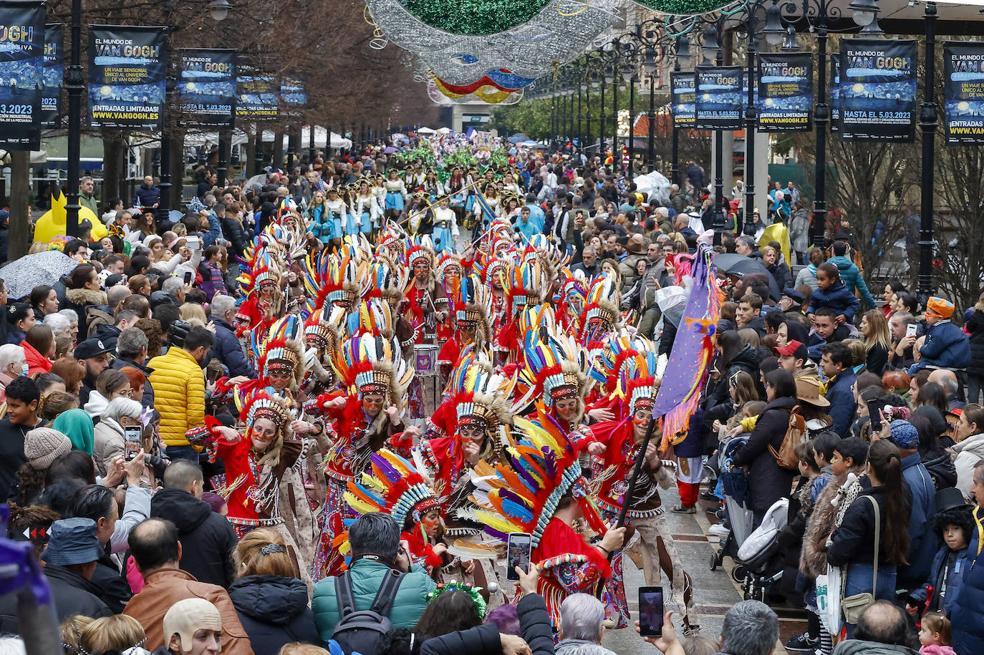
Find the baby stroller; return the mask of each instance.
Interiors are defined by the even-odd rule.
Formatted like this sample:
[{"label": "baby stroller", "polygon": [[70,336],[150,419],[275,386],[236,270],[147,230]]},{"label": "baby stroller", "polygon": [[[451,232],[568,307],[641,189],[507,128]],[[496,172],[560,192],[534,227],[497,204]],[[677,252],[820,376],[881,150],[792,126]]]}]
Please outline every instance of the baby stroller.
[{"label": "baby stroller", "polygon": [[751,533],[738,548],[735,568],[732,573],[733,578],[742,585],[744,600],[758,600],[765,603],[765,597],[769,589],[781,580],[784,568],[780,555],[779,533],[786,527],[789,499],[781,498],[768,509],[760,526]]},{"label": "baby stroller", "polygon": [[743,469],[733,466],[732,459],[736,451],[748,441],[748,435],[735,437],[721,444],[718,457],[719,473],[715,494],[725,498],[725,506],[730,526],[730,532],[717,550],[712,555],[710,567],[712,572],[722,565],[725,556],[730,557],[737,562],[737,550],[752,531],[753,513],[743,505],[747,492],[747,475]]}]

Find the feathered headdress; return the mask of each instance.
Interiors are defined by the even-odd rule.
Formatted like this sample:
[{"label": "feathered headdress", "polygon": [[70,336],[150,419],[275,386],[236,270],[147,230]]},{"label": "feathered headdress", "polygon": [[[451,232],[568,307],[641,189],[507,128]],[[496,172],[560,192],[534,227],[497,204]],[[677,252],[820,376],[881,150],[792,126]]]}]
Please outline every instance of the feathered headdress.
[{"label": "feathered headdress", "polygon": [[414,372],[413,368],[406,365],[399,353],[399,347],[393,340],[367,334],[351,338],[342,344],[332,360],[332,366],[343,385],[347,387],[360,398],[367,393],[376,393],[384,395],[390,402],[399,406],[402,402],[404,394],[412,379]]},{"label": "feathered headdress", "polygon": [[473,274],[460,279],[457,296],[449,294],[449,298],[452,300],[455,312],[455,318],[459,328],[468,323],[474,324],[475,330],[475,342],[481,345],[489,343],[491,336],[491,326],[490,322],[491,308],[491,295],[487,287],[482,283],[477,275]]},{"label": "feathered headdress", "polygon": [[534,258],[511,268],[508,273],[506,293],[511,315],[515,317],[521,313],[528,307],[543,303],[549,288],[549,282],[545,271],[540,262]]},{"label": "feathered headdress", "polygon": [[628,359],[619,374],[619,387],[627,401],[627,407],[630,415],[643,410],[652,410],[658,388],[657,383],[658,379],[656,374],[658,354],[654,351],[650,351],[640,352]]},{"label": "feathered headdress", "polygon": [[[420,473],[427,469],[387,449],[382,449],[372,454],[367,470],[357,479],[348,481],[345,499],[351,509],[359,515],[374,512],[389,513],[403,531],[419,523],[423,514],[432,509],[440,509],[440,504],[434,493],[430,481]],[[412,522],[409,526],[408,519]]]},{"label": "feathered headdress", "polygon": [[299,384],[303,376],[304,347],[302,339],[302,326],[299,318],[295,314],[277,320],[269,329],[266,340],[259,347],[258,367],[262,378],[268,378],[273,372],[280,371],[289,373],[295,382]]},{"label": "feathered headdress", "polygon": [[305,343],[310,347],[330,353],[334,351],[342,331],[346,312],[343,308],[337,307],[327,303],[313,312],[304,323]]},{"label": "feathered headdress", "polygon": [[552,311],[548,304],[527,310],[524,314],[520,328],[525,334],[524,350],[525,356],[525,365],[522,371],[524,382],[533,390],[533,397],[542,397],[544,405],[551,406],[559,399],[568,398],[582,399],[586,391],[588,364],[585,351],[573,338],[559,331],[555,324]]},{"label": "feathered headdress", "polygon": [[422,258],[426,260],[431,267],[433,267],[434,261],[434,255],[432,243],[428,236],[424,236],[417,239],[408,239],[405,243],[405,259],[407,267],[412,269],[415,262]]},{"label": "feathered headdress", "polygon": [[475,507],[462,509],[458,513],[461,518],[482,524],[486,533],[504,542],[511,532],[531,533],[533,548],[537,546],[547,524],[554,515],[562,498],[569,493],[575,497],[592,529],[602,533],[606,529],[592,501],[578,461],[577,452],[557,422],[545,415],[543,424],[516,417],[512,430],[508,432],[507,460],[493,468],[482,461],[475,469],[472,480],[478,489],[470,498]]},{"label": "feathered headdress", "polygon": [[595,341],[617,326],[619,315],[620,291],[618,278],[608,275],[601,275],[593,281],[589,290],[581,322],[581,343],[586,345]]},{"label": "feathered headdress", "polygon": [[457,420],[459,424],[472,419],[482,419],[491,434],[496,434],[500,425],[508,425],[510,421],[511,409],[508,402],[516,382],[516,377],[506,377],[495,373],[487,355],[470,350],[462,360],[449,379],[448,388],[455,402]]},{"label": "feathered headdress", "polygon": [[245,396],[235,395],[235,403],[240,412],[240,419],[245,425],[246,432],[244,437],[248,440],[252,438],[252,432],[257,419],[267,419],[273,422],[279,430],[284,428],[291,420],[291,410],[288,400],[278,395],[269,393],[266,389],[255,389]]},{"label": "feathered headdress", "polygon": [[410,271],[406,267],[380,255],[373,261],[369,275],[370,282],[367,297],[395,298],[401,299],[408,284]]}]

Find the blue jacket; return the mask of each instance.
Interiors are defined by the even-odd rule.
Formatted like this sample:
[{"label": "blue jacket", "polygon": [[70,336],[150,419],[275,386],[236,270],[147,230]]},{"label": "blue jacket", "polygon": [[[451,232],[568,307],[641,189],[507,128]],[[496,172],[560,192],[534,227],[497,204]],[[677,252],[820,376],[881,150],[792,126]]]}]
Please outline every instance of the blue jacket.
[{"label": "blue jacket", "polygon": [[833,381],[829,382],[825,396],[830,403],[829,414],[833,421],[832,429],[843,438],[850,437],[850,427],[855,419],[856,411],[856,403],[852,389],[856,379],[853,370],[847,369],[838,375]]},{"label": "blue jacket", "polygon": [[834,256],[827,261],[838,267],[841,279],[852,294],[857,290],[860,292],[862,298],[869,307],[876,307],[876,301],[870,292],[865,281],[858,268],[851,259],[845,256]]},{"label": "blue jacket", "polygon": [[[980,646],[984,641],[984,614],[981,610],[984,605],[984,550],[978,555],[979,533],[975,528],[967,551],[968,566],[965,567],[960,586],[953,598],[949,614],[952,626],[952,644],[958,655],[976,655],[980,653]],[[973,511],[979,515],[984,512],[981,508],[975,507]],[[975,567],[978,562],[982,567]]]},{"label": "blue jacket", "polygon": [[826,291],[818,288],[812,292],[810,305],[807,313],[812,314],[822,307],[829,308],[838,315],[844,314],[848,322],[853,322],[854,317],[860,306],[860,301],[848,289],[846,284],[842,281],[835,284]]},{"label": "blue jacket", "polygon": [[920,454],[916,452],[904,457],[902,461],[902,472],[905,483],[910,493],[910,517],[908,527],[910,543],[907,559],[909,563],[899,568],[897,584],[900,589],[915,589],[926,580],[929,575],[934,555],[940,544],[932,527],[932,520],[936,513],[935,498],[936,491],[932,478],[921,461]]},{"label": "blue jacket", "polygon": [[[953,553],[954,559],[950,560],[951,550],[944,544],[937,551],[934,557],[926,583],[920,588],[910,592],[910,597],[921,604],[926,602],[932,593],[933,599],[929,607],[937,607],[949,617],[953,606],[953,601],[959,591],[965,571],[970,563],[968,557],[969,553],[967,548]],[[939,600],[940,582],[943,576],[945,566],[951,568],[946,576],[946,588],[941,605]]]},{"label": "blue jacket", "polygon": [[[413,628],[426,608],[426,595],[437,587],[435,583],[423,570],[412,570],[402,579],[389,615],[393,628]],[[357,612],[367,610],[371,605],[389,567],[383,563],[366,559],[359,559],[351,566],[352,590]],[[330,639],[340,618],[335,589],[335,579],[330,577],[321,580],[315,586],[311,608],[315,616],[315,622],[322,639],[326,642]]]},{"label": "blue jacket", "polygon": [[229,371],[230,377],[243,376],[252,378],[256,376],[244,353],[242,346],[237,338],[233,329],[228,324],[221,320],[214,320],[215,328],[215,341],[212,351],[214,357],[218,358]]},{"label": "blue jacket", "polygon": [[148,208],[158,204],[160,200],[160,190],[158,186],[147,187],[142,184],[136,189],[135,200],[135,207]]},{"label": "blue jacket", "polygon": [[921,359],[910,367],[909,374],[913,375],[921,369],[929,367],[946,368],[967,368],[971,362],[971,355],[969,338],[961,329],[948,320],[937,323],[929,327],[926,334],[926,338],[920,350]]}]

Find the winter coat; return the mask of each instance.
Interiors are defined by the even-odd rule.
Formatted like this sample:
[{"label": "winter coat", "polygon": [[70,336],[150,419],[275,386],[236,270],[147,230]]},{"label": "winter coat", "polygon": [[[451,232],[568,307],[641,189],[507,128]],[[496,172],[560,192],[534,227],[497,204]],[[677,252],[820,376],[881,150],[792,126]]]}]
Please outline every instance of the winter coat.
[{"label": "winter coat", "polygon": [[970,362],[967,368],[970,375],[984,378],[984,311],[976,308],[966,323],[965,327],[970,336],[969,338],[970,352]]},{"label": "winter coat", "polygon": [[[109,418],[103,418],[94,426],[94,444],[93,457],[96,467],[99,476],[105,476],[107,467],[116,456],[123,455],[125,450],[125,434],[123,428],[116,420]],[[94,392],[90,396],[90,400],[98,393]]]},{"label": "winter coat", "polygon": [[[980,644],[984,643],[984,613],[980,612],[984,604],[984,550],[979,555],[979,534],[976,529],[971,531],[972,535],[968,549],[968,565],[964,570],[959,590],[953,598],[949,617],[952,625],[952,644],[958,655],[977,655],[980,651]],[[973,511],[979,516],[984,513],[982,507],[974,507]],[[981,563],[981,567],[976,567],[975,563]]]},{"label": "winter coat", "polygon": [[961,492],[965,498],[970,498],[970,490],[973,480],[974,467],[979,460],[984,459],[984,432],[966,438],[949,449],[956,455],[954,460],[957,476],[956,486]]},{"label": "winter coat", "polygon": [[160,200],[160,188],[153,185],[149,187],[142,184],[137,188],[135,196],[135,206],[143,208],[151,208],[158,204]]},{"label": "winter coat", "polygon": [[793,280],[789,266],[782,262],[778,262],[767,266],[767,269],[777,284],[780,290],[790,287]]},{"label": "winter coat", "polygon": [[[958,593],[966,567],[970,565],[969,554],[967,548],[954,552],[944,545],[938,549],[934,557],[927,580],[920,588],[910,591],[909,596],[921,606],[930,598],[930,609],[937,608],[949,616],[953,603],[953,599]],[[941,604],[939,598],[940,582],[943,578],[944,570],[947,566],[951,569],[946,574],[946,586],[944,595]]]},{"label": "winter coat", "polygon": [[171,488],[159,492],[153,496],[151,503],[151,517],[170,520],[177,527],[182,547],[181,569],[190,573],[199,581],[227,588],[235,580],[235,570],[232,560],[232,553],[238,542],[235,532],[226,518],[212,511],[208,504],[183,490]]},{"label": "winter coat", "polygon": [[163,645],[163,619],[168,610],[178,601],[190,598],[201,598],[214,604],[220,613],[222,631],[221,648],[222,655],[253,655],[253,650],[236,611],[226,590],[218,586],[199,582],[190,573],[174,568],[160,568],[145,576],[145,586],[128,603],[123,613],[139,620],[146,634],[145,649],[155,649]]},{"label": "winter coat", "polygon": [[841,280],[846,286],[851,293],[859,292],[862,298],[869,307],[877,307],[876,299],[872,296],[862,275],[856,264],[852,260],[845,256],[836,256],[829,259],[828,262],[834,264],[838,269]]},{"label": "winter coat", "polygon": [[233,254],[242,257],[248,244],[247,235],[240,220],[233,216],[224,216],[220,221],[223,237],[231,243],[231,249]]},{"label": "winter coat", "polygon": [[114,614],[122,612],[126,603],[132,596],[131,590],[111,557],[104,555],[98,562],[90,582],[97,590],[96,594]]},{"label": "winter coat", "polygon": [[845,482],[832,477],[829,482],[817,496],[812,514],[807,521],[803,539],[799,568],[802,573],[812,579],[827,572],[827,561],[826,544],[834,528],[838,507],[832,503]]},{"label": "winter coat", "polygon": [[[48,564],[43,571],[49,585],[56,616],[59,624],[72,616],[81,615],[95,619],[112,615],[111,611],[99,597],[99,589],[89,581],[67,568]],[[19,626],[17,594],[7,593],[0,596],[0,634],[20,634]]]},{"label": "winter coat", "polygon": [[749,466],[749,483],[748,498],[750,508],[755,512],[763,512],[780,498],[789,496],[794,472],[780,468],[769,449],[770,445],[778,451],[782,444],[788,426],[790,413],[797,401],[793,398],[784,397],[775,399],[766,406],[747,442],[735,455],[733,459],[734,466]]},{"label": "winter coat", "polygon": [[40,353],[30,344],[25,340],[18,345],[23,349],[25,356],[25,360],[29,368],[28,375],[33,377],[37,374],[50,372],[52,365],[52,361]]},{"label": "winter coat", "polygon": [[789,222],[789,231],[792,251],[799,253],[806,253],[809,248],[809,237],[810,215],[806,209],[800,209],[794,212]]},{"label": "winter coat", "polygon": [[852,388],[857,378],[852,370],[848,368],[839,374],[832,382],[828,382],[825,398],[829,401],[830,405],[828,412],[833,421],[832,429],[844,439],[850,436],[850,428],[856,414],[857,405]]},{"label": "winter coat", "polygon": [[[392,606],[389,616],[393,627],[413,628],[426,607],[426,595],[436,587],[434,581],[424,572],[415,567],[403,577]],[[385,564],[367,559],[359,559],[349,569],[352,580],[352,589],[356,607],[359,611],[369,609],[380,586],[383,577],[389,569]],[[318,630],[324,642],[329,640],[340,617],[335,590],[335,578],[329,577],[318,582],[315,586],[312,605]]]},{"label": "winter coat", "polygon": [[816,267],[812,264],[808,264],[797,273],[794,285],[794,287],[797,287],[805,285],[810,287],[814,293],[818,288],[818,284],[816,278]]},{"label": "winter coat", "polygon": [[64,301],[61,305],[61,309],[73,309],[78,316],[78,341],[80,342],[86,339],[88,335],[88,313],[90,309],[98,309],[105,306],[107,302],[106,292],[84,289],[70,289],[66,291]]},{"label": "winter coat", "polygon": [[908,526],[888,525],[885,514],[884,487],[874,487],[863,490],[847,509],[842,522],[832,534],[830,544],[827,550],[827,559],[830,564],[845,568],[854,563],[873,564],[875,533],[874,510],[870,502],[862,496],[871,496],[878,502],[880,513],[880,532],[882,536],[879,543],[879,568],[896,565],[887,555],[884,535],[887,530],[901,529]]},{"label": "winter coat", "polygon": [[959,369],[968,367],[971,363],[971,352],[969,338],[963,331],[949,320],[945,320],[928,327],[925,341],[920,349],[921,359],[908,369],[909,374],[914,375],[924,367]]},{"label": "winter coat", "polygon": [[936,531],[931,529],[933,518],[936,514],[935,496],[936,490],[930,474],[922,464],[919,453],[913,453],[902,458],[902,474],[910,498],[910,512],[908,528],[910,543],[907,560],[908,564],[900,567],[898,573],[898,588],[913,589],[922,584],[928,577],[934,554],[940,545]]},{"label": "winter coat", "polygon": [[817,287],[812,293],[807,313],[814,314],[819,308],[829,308],[837,315],[844,315],[848,322],[853,322],[854,317],[860,306],[858,299],[849,291],[844,282],[840,280],[825,291]]},{"label": "winter coat", "polygon": [[316,628],[313,614],[308,605],[308,593],[306,584],[300,579],[276,576],[254,575],[237,579],[229,588],[229,594],[255,653],[277,653],[286,643],[299,642],[320,645],[322,641]]},{"label": "winter coat", "polygon": [[[493,624],[484,624],[478,627],[424,640],[421,649],[421,655],[457,655],[463,653],[470,655],[498,655],[501,651],[500,634]],[[529,594],[522,597],[517,606],[517,610],[522,636],[529,646],[533,655],[551,655],[554,651],[551,623],[543,598],[536,594]]]},{"label": "winter coat", "polygon": [[213,357],[218,358],[228,370],[230,377],[243,376],[252,378],[256,375],[246,357],[243,348],[232,327],[222,319],[213,320],[215,327],[215,342],[212,349]]},{"label": "winter coat", "polygon": [[200,365],[187,351],[179,347],[171,347],[166,354],[152,359],[148,364],[153,370],[149,379],[154,391],[157,402],[155,407],[161,415],[160,426],[160,435],[166,446],[188,446],[187,431],[204,425],[205,397],[205,387],[204,374]]}]

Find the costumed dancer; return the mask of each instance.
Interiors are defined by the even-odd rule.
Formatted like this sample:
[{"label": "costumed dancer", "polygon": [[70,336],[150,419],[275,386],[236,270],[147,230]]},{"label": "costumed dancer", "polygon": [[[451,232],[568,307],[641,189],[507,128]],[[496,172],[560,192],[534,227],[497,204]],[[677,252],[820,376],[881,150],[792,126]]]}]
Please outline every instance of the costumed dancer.
[{"label": "costumed dancer", "polygon": [[321,239],[324,243],[325,236],[328,240],[325,245],[330,245],[336,247],[340,245],[343,235],[345,222],[348,212],[348,208],[344,200],[340,198],[338,188],[332,188],[328,190],[328,200],[326,204],[328,216],[323,221],[327,224],[321,229],[323,230]]},{"label": "costumed dancer", "polygon": [[[475,507],[458,510],[459,517],[482,524],[487,534],[503,543],[507,542],[509,533],[520,532],[532,535],[532,561],[540,571],[537,590],[544,598],[555,624],[559,625],[560,607],[566,597],[575,593],[594,594],[612,574],[607,556],[621,548],[625,533],[625,528],[609,529],[600,518],[578,463],[576,450],[553,418],[540,425],[516,416],[512,430],[507,432],[507,459],[494,468],[480,462],[474,471],[473,482],[477,489],[470,498]],[[574,526],[585,522],[591,531],[602,536],[600,542],[592,546]],[[607,591],[601,596],[610,615],[612,605]]]},{"label": "costumed dancer", "polygon": [[491,327],[489,318],[491,303],[490,293],[477,275],[473,274],[460,279],[457,295],[449,294],[454,306],[454,334],[443,345],[438,355],[438,362],[442,367],[447,367],[449,371],[457,366],[462,351],[469,346],[479,352],[484,352],[491,342]]},{"label": "costumed dancer", "polygon": [[[524,312],[529,308],[540,306],[545,300],[550,282],[542,265],[536,258],[530,258],[508,270],[506,298],[506,311],[508,319],[497,335],[497,344],[509,353],[509,363],[522,364],[524,333],[520,325]],[[539,325],[536,323],[528,323],[528,325]],[[551,312],[551,323],[554,318]]]},{"label": "costumed dancer", "polygon": [[386,193],[385,200],[385,211],[387,216],[392,219],[399,218],[403,213],[406,199],[408,194],[406,185],[403,180],[399,179],[397,169],[390,169],[388,173],[387,178],[383,185]]},{"label": "costumed dancer", "polygon": [[437,374],[436,363],[438,347],[436,343],[438,327],[448,319],[447,296],[437,282],[433,272],[434,257],[429,238],[424,237],[406,248],[406,265],[412,272],[413,276],[405,292],[405,308],[402,313],[414,329],[415,353],[432,350],[432,366],[418,372],[421,376],[415,377],[410,389],[409,410],[411,418],[424,418],[430,413],[426,410],[422,377]]},{"label": "costumed dancer", "polygon": [[609,337],[618,327],[618,323],[620,316],[619,306],[620,294],[620,281],[618,277],[604,274],[592,280],[581,320],[580,344],[587,349],[590,361],[599,356]]},{"label": "costumed dancer", "polygon": [[[299,544],[296,538],[305,532],[296,533],[297,517],[310,512],[296,464],[304,449],[303,440],[291,437],[291,410],[287,401],[262,389],[251,391],[245,398],[236,397],[241,410],[240,420],[245,426],[245,432],[221,425],[214,417],[206,416],[206,425],[214,439],[214,450],[225,466],[225,486],[218,490],[227,500],[228,518],[240,539],[256,527],[273,527],[283,536],[300,571],[307,578],[307,564],[303,554],[311,544]],[[284,518],[289,514],[293,518],[289,524]]]},{"label": "costumed dancer", "polygon": [[445,196],[439,199],[437,207],[434,211],[432,237],[436,254],[455,251],[455,239],[460,235],[455,213],[449,206],[449,198]]},{"label": "costumed dancer", "polygon": [[403,431],[402,401],[414,372],[401,358],[394,341],[366,334],[353,337],[340,346],[332,364],[346,392],[334,392],[318,398],[318,404],[332,422],[333,432],[337,437],[325,457],[326,495],[319,514],[320,538],[314,564],[314,580],[338,574],[342,569],[343,559],[332,545],[333,539],[344,531],[343,520],[347,514],[344,492],[348,482],[365,468],[372,453],[383,447],[392,436]]},{"label": "costumed dancer", "polygon": [[368,235],[374,234],[379,229],[383,211],[378,203],[377,197],[370,187],[369,180],[364,178],[359,183],[359,190],[356,199],[356,204],[354,212],[359,219],[359,230],[361,234]]},{"label": "costumed dancer", "polygon": [[[656,370],[658,355],[651,347],[629,358],[621,368],[618,393],[623,399],[618,417],[613,421],[593,424],[588,450],[594,455],[592,483],[603,518],[613,523],[627,502],[626,522],[635,532],[624,550],[644,573],[647,585],[659,585],[663,571],[670,582],[673,596],[683,614],[685,629],[691,631],[697,628],[690,623],[689,611],[693,605],[691,577],[681,568],[658,489],[671,488],[674,474],[662,463],[657,442],[650,441],[644,455],[643,466],[637,479],[631,499],[627,497],[629,479],[650,423],[653,419],[652,412],[659,385]],[[613,580],[622,590],[612,596],[624,602],[625,596],[621,556],[612,558]],[[623,604],[620,608],[619,626],[628,625],[628,608]]]}]

